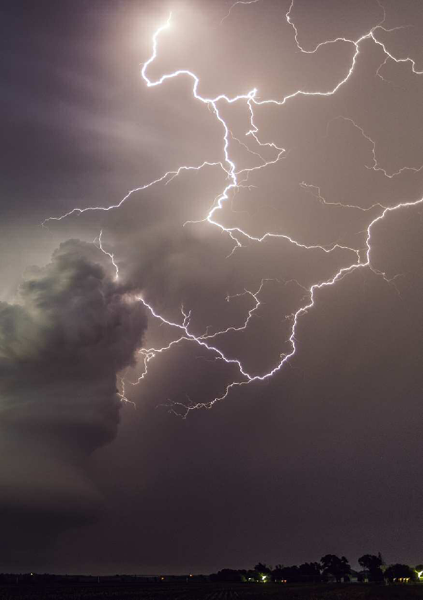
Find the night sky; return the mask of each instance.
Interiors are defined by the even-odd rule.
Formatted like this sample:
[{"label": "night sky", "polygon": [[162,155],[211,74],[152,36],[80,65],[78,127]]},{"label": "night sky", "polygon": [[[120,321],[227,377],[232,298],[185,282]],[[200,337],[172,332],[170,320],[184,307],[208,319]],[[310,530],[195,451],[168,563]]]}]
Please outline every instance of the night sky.
[{"label": "night sky", "polygon": [[[291,564],[315,560],[328,553],[345,554],[354,566],[361,554],[381,552],[387,562],[423,563],[422,460],[423,144],[421,109],[423,97],[423,4],[418,0],[265,0],[232,3],[225,0],[2,0],[0,7],[0,53],[2,125],[0,251],[0,570],[100,573],[207,573],[224,567],[251,568],[258,562]],[[156,35],[157,58],[152,38],[172,12],[170,26]],[[150,85],[179,70],[186,72]]]}]

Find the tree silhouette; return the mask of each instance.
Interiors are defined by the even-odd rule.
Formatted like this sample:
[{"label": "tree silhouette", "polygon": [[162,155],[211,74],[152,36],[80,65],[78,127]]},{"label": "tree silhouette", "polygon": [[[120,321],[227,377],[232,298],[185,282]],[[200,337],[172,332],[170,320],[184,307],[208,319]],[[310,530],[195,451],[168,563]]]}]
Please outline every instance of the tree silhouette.
[{"label": "tree silhouette", "polygon": [[264,563],[263,563],[260,562],[255,565],[254,570],[260,573],[265,574],[271,574],[272,570],[271,567],[268,566]]},{"label": "tree silhouette", "polygon": [[347,577],[351,572],[351,568],[346,557],[342,556],[340,559],[337,555],[328,554],[323,556],[320,561],[322,565],[323,571],[323,575],[326,577],[332,577],[338,582],[342,581],[342,579]]},{"label": "tree silhouette", "polygon": [[358,562],[362,568],[366,571],[369,581],[382,581],[384,577],[383,572],[381,568],[383,564],[383,560],[380,553],[377,555],[365,554],[358,559]]},{"label": "tree silhouette", "polygon": [[272,568],[264,563],[259,562],[255,565],[254,569],[257,573],[258,574],[260,579],[270,579],[272,574]]},{"label": "tree silhouette", "polygon": [[385,572],[384,576],[391,581],[402,579],[407,579],[414,580],[418,577],[416,573],[409,565],[401,564],[397,563],[390,566]]},{"label": "tree silhouette", "polygon": [[299,572],[300,580],[304,582],[319,582],[321,579],[321,565],[316,562],[306,563],[299,565]]},{"label": "tree silhouette", "polygon": [[236,582],[245,581],[246,579],[245,575],[241,572],[233,569],[225,568],[216,573],[210,575],[211,581],[228,582]]},{"label": "tree silhouette", "polygon": [[284,568],[281,564],[277,564],[273,570],[272,573],[272,577],[275,581],[284,579],[283,572]]},{"label": "tree silhouette", "polygon": [[281,578],[289,583],[299,582],[300,580],[299,568],[295,565],[291,566],[285,567],[282,570],[282,576]]}]

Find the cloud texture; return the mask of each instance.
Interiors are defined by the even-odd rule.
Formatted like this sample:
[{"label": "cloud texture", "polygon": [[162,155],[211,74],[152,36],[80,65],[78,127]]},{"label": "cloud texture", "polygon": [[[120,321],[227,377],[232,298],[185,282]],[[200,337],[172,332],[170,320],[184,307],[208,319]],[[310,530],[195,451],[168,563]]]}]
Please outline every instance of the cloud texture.
[{"label": "cloud texture", "polygon": [[60,525],[69,517],[76,521],[90,517],[97,508],[99,497],[85,473],[86,458],[96,448],[114,438],[117,428],[121,403],[117,394],[116,374],[133,363],[134,352],[141,342],[147,321],[141,304],[127,300],[126,289],[118,286],[108,278],[101,263],[103,256],[93,245],[71,240],[59,246],[47,267],[29,270],[21,284],[16,304],[1,303],[0,308],[0,415],[1,442],[0,477],[2,491],[0,503],[3,515],[15,514],[20,519],[29,513],[33,515],[53,514]]}]

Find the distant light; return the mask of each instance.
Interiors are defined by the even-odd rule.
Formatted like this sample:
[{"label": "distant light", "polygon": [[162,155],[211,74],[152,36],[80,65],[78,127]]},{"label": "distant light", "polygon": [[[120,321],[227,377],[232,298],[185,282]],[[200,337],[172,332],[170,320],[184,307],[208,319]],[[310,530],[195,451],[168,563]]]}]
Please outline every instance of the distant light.
[{"label": "distant light", "polygon": [[417,575],[419,580],[423,580],[423,570],[418,572],[417,571]]}]

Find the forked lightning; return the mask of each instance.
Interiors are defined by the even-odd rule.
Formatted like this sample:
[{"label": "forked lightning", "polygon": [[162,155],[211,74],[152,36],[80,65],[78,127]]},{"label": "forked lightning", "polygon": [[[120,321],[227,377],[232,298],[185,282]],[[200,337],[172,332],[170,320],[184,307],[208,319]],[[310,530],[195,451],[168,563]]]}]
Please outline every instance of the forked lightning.
[{"label": "forked lightning", "polygon": [[[148,74],[149,68],[157,57],[160,35],[171,25],[172,13],[162,26],[157,29],[152,38],[152,54],[141,68],[141,76],[149,88],[164,85],[166,81],[178,77],[188,77],[192,82],[192,92],[195,99],[208,107],[215,116],[217,126],[222,130],[222,160],[218,162],[205,162],[199,165],[184,165],[151,182],[130,191],[117,204],[106,207],[98,206],[73,209],[60,217],[51,217],[44,222],[58,221],[75,214],[80,215],[88,211],[104,211],[117,210],[133,193],[143,191],[161,182],[169,183],[183,171],[199,170],[218,165],[225,173],[229,181],[216,200],[203,221],[227,234],[234,243],[233,251],[242,248],[243,241],[250,240],[260,243],[269,238],[281,238],[301,248],[328,253],[341,250],[351,254],[352,263],[341,268],[327,280],[318,282],[305,289],[307,298],[299,309],[290,316],[289,352],[281,354],[278,364],[264,374],[255,374],[247,371],[240,360],[228,357],[214,344],[214,340],[231,332],[245,330],[260,305],[260,294],[268,280],[263,279],[257,291],[245,290],[238,295],[250,295],[254,302],[253,308],[249,310],[243,325],[226,329],[210,334],[194,335],[190,330],[190,313],[181,308],[181,323],[170,321],[160,314],[140,296],[136,299],[143,304],[152,318],[179,332],[177,338],[161,348],[143,348],[140,353],[144,367],[143,373],[133,385],[138,383],[146,377],[150,361],[184,341],[203,347],[216,359],[236,367],[240,377],[227,385],[222,394],[205,402],[185,404],[177,402],[172,403],[171,409],[184,417],[192,410],[200,408],[211,408],[217,401],[225,399],[233,388],[268,379],[280,370],[295,354],[297,346],[297,330],[299,321],[316,303],[319,290],[332,286],[348,275],[360,269],[367,269],[389,281],[385,274],[373,267],[371,258],[372,248],[371,243],[373,231],[377,224],[388,215],[404,208],[423,204],[423,198],[410,202],[402,202],[390,207],[377,203],[367,208],[334,202],[327,202],[321,195],[319,187],[303,182],[300,186],[325,204],[363,211],[378,211],[366,227],[365,249],[344,246],[335,243],[329,246],[309,245],[286,234],[277,234],[270,231],[259,237],[252,235],[238,227],[225,227],[219,220],[219,213],[230,197],[231,191],[244,187],[249,173],[269,166],[283,159],[286,150],[277,146],[273,141],[261,141],[255,121],[254,107],[271,104],[282,106],[300,96],[332,96],[352,77],[363,40],[369,40],[382,49],[385,57],[376,74],[381,77],[380,70],[389,60],[409,66],[415,75],[423,74],[416,67],[415,61],[411,57],[396,58],[377,37],[380,31],[388,32],[401,28],[385,29],[384,24],[386,17],[384,7],[377,1],[382,15],[378,23],[356,40],[340,37],[322,42],[311,49],[304,48],[300,41],[300,33],[293,20],[294,0],[292,0],[285,17],[292,30],[297,48],[300,52],[310,54],[316,53],[324,46],[342,43],[352,45],[354,49],[351,63],[344,76],[332,89],[312,91],[298,90],[280,99],[259,99],[256,88],[231,98],[223,94],[210,99],[199,94],[200,79],[190,70],[179,70],[164,75],[153,81]],[[218,107],[225,104],[246,104],[250,117],[250,129],[244,134],[253,138],[260,147],[266,147],[274,153],[274,157],[267,161],[257,152],[253,152],[248,145],[234,136]],[[391,179],[405,171],[419,172],[423,166],[413,167],[405,166],[390,174],[377,161],[376,144],[361,126],[348,117],[340,116],[348,125],[357,128],[370,145],[374,162],[366,167],[378,172]],[[260,162],[251,168],[238,169],[231,153],[232,143],[239,143]],[[105,250],[101,231],[95,242],[98,248],[108,256],[115,270],[115,278],[119,278],[119,268],[114,254]],[[256,4],[260,0],[238,1],[232,5],[222,21],[230,17],[240,5]],[[126,400],[124,383],[122,379],[122,400]]]}]

